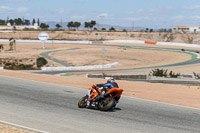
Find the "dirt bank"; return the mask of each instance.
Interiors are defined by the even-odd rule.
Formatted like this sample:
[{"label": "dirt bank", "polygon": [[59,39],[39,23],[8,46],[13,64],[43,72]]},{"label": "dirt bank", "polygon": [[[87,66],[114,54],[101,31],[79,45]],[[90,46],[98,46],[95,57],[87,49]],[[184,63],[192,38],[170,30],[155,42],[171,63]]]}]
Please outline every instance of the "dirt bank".
[{"label": "dirt bank", "polygon": [[[63,31],[44,31],[48,33],[51,38],[55,38],[57,40],[61,39],[62,40],[90,40],[94,41],[113,40],[142,40],[160,42],[171,42],[188,43],[192,44],[193,43],[200,43],[195,41],[198,40],[199,40],[200,34],[194,34],[190,33],[186,34],[187,33],[182,34],[178,33],[156,32],[115,32],[101,31],[103,32],[97,31],[89,31],[85,30],[79,31],[72,31],[67,30]],[[0,32],[0,39],[8,39],[12,37],[12,38],[19,39],[38,39],[38,34],[43,31],[15,31],[11,32]]]}]

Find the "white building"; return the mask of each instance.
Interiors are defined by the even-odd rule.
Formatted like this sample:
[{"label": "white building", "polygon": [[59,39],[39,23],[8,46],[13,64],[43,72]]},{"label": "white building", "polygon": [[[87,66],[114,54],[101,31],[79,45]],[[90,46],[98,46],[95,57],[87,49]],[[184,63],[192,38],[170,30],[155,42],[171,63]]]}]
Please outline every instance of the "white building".
[{"label": "white building", "polygon": [[200,32],[200,26],[177,26],[173,27],[173,31],[172,29],[173,33],[196,33]]},{"label": "white building", "polygon": [[31,29],[39,29],[39,27],[37,23],[36,23],[32,26],[33,25],[28,26],[30,25],[26,26],[28,25],[20,26],[22,25],[18,26],[19,25],[13,26],[9,23],[6,25],[0,25],[0,30],[14,30],[14,29],[18,30],[22,30],[26,28]]},{"label": "white building", "polygon": [[6,24],[8,25],[0,25],[0,30],[13,30],[15,28],[9,24],[11,23]]},{"label": "white building", "polygon": [[28,25],[20,26],[15,26],[16,30],[22,30],[26,28],[31,29],[39,29],[39,27],[37,23],[36,23],[32,26],[33,25],[28,26],[30,25],[26,26]]}]

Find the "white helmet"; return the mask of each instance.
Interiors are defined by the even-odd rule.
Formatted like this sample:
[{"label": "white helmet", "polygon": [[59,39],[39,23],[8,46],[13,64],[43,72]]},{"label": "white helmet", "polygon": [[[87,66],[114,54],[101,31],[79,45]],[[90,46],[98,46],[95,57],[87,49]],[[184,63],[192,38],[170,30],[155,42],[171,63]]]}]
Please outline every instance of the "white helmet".
[{"label": "white helmet", "polygon": [[107,83],[115,82],[115,79],[113,77],[109,77],[108,79],[107,77]]}]

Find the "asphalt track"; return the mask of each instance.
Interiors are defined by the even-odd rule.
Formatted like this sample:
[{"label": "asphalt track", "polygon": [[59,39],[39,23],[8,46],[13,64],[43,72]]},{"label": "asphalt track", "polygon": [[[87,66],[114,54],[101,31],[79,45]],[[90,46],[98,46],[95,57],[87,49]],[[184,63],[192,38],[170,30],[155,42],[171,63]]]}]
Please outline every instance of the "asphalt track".
[{"label": "asphalt track", "polygon": [[[143,71],[150,70],[158,68],[163,69],[174,68],[188,66],[199,64],[200,64],[200,59],[195,57],[191,57],[194,58],[188,61],[182,62],[180,62],[180,63],[164,65],[160,66],[144,67],[137,68],[121,69],[105,70],[107,69],[99,70],[66,70],[48,71],[37,71],[33,73],[36,73],[47,74],[54,75],[62,73],[84,73],[109,72],[128,72]],[[81,44],[84,45],[89,45],[106,46],[110,46],[124,48],[144,49],[153,50],[170,51],[186,53],[187,54],[192,53],[194,54],[190,54],[193,56],[195,55],[194,53],[196,53],[197,55],[195,56],[199,55],[199,51],[195,50],[187,49],[169,48],[155,47],[135,46],[123,45],[118,45],[100,44]],[[52,59],[58,63],[59,63],[67,67],[68,66],[70,65],[63,63],[62,62],[52,57],[48,56],[48,53],[55,52],[57,51],[49,51],[51,52],[42,53],[41,55],[51,60]],[[69,50],[73,50],[71,49],[66,49]]]},{"label": "asphalt track", "polygon": [[0,76],[0,120],[1,120],[48,132],[55,133],[105,133],[181,133],[200,133],[200,110],[191,108],[144,100],[140,99],[123,96],[120,100],[120,102],[115,110],[108,112],[102,112],[97,110],[85,109],[81,109],[77,107],[78,100],[87,93],[87,90],[77,88],[58,85],[22,79]]}]

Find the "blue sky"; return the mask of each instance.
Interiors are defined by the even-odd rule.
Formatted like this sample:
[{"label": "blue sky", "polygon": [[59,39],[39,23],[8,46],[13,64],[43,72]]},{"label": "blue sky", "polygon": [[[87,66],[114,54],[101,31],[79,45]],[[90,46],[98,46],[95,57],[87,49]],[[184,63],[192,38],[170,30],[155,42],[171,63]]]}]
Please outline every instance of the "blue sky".
[{"label": "blue sky", "polygon": [[200,0],[56,0],[0,0],[0,19],[7,19],[7,17],[13,19],[18,17],[28,19],[32,21],[33,18],[39,18],[41,22],[50,21],[55,21],[59,22],[62,20],[63,22],[74,21],[84,22],[86,21],[95,20],[98,22],[96,23],[115,25],[133,27],[140,26],[148,28],[169,28],[176,25],[200,25]]}]

